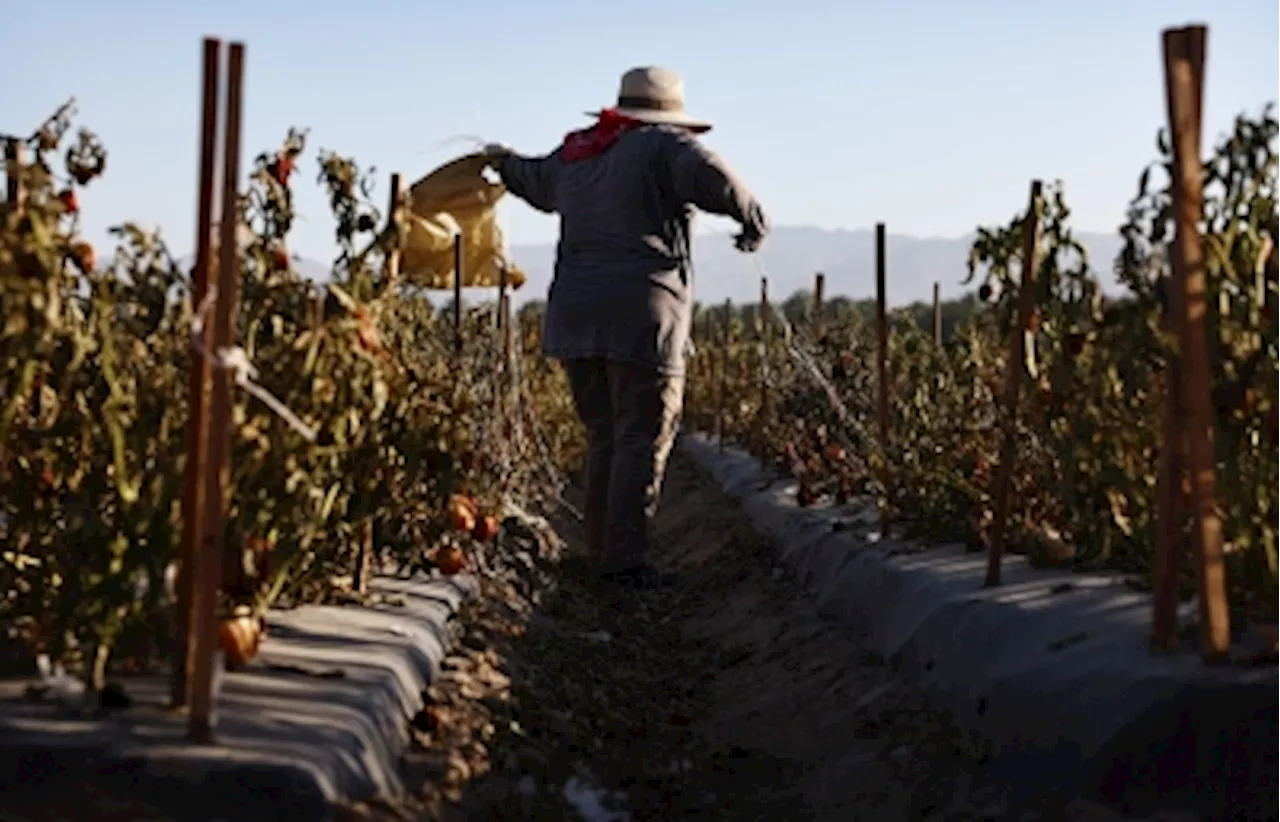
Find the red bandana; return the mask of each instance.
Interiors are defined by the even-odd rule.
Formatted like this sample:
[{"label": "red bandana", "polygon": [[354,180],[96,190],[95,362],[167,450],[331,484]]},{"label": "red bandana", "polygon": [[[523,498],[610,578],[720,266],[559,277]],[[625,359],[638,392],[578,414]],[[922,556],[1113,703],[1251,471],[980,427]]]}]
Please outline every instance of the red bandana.
[{"label": "red bandana", "polygon": [[588,128],[570,133],[565,138],[559,154],[564,162],[574,162],[598,156],[606,151],[621,135],[634,128],[645,124],[640,121],[619,114],[615,108],[602,111],[596,124]]}]

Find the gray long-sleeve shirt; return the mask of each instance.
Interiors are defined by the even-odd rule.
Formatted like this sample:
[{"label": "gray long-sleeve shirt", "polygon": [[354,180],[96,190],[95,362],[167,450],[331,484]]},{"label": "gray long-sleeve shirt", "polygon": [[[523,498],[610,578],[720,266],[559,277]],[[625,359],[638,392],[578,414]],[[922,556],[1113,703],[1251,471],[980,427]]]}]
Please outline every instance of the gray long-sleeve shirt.
[{"label": "gray long-sleeve shirt", "polygon": [[687,131],[667,126],[645,126],[623,133],[609,149],[599,156],[566,164],[557,151],[544,158],[506,157],[497,169],[508,190],[541,211],[560,214],[561,230],[544,323],[543,354],[556,359],[599,358],[644,364],[670,375],[684,374],[692,318],[693,280],[690,246],[694,209],[732,218],[763,238],[769,223],[758,202],[729,167]]}]

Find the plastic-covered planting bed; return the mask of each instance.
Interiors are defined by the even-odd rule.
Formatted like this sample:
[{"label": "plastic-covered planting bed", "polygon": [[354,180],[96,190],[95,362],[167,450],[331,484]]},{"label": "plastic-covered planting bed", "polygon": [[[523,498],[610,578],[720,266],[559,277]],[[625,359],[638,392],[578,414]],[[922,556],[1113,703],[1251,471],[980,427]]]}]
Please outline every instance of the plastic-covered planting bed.
[{"label": "plastic-covered planting bed", "polygon": [[268,634],[257,659],[244,669],[225,675],[217,707],[218,745],[206,748],[185,742],[185,720],[164,707],[169,685],[163,676],[122,680],[134,706],[96,719],[71,719],[56,704],[23,700],[23,683],[0,683],[0,795],[19,796],[49,779],[88,780],[103,791],[147,797],[148,803],[186,819],[195,807],[208,819],[324,820],[332,802],[403,795],[399,761],[409,742],[408,721],[423,707],[423,691],[436,677],[450,642],[451,619],[474,590],[471,579],[430,580],[381,577],[371,580],[371,589],[385,604],[370,606],[307,606],[268,613]]},{"label": "plastic-covered planting bed", "polygon": [[823,612],[863,637],[869,649],[896,665],[961,725],[992,742],[991,769],[1017,793],[1049,790],[1103,802],[1121,811],[1190,810],[1205,820],[1273,818],[1277,804],[1277,667],[1253,668],[1207,668],[1193,652],[1156,656],[1149,651],[1150,597],[1129,588],[1119,576],[1032,569],[1022,557],[1006,557],[1003,586],[984,590],[985,557],[958,545],[927,547],[879,534],[874,508],[864,503],[800,508],[795,501],[796,483],[771,477],[752,456],[687,434],[680,445],[744,510],[758,530],[777,541],[782,559],[815,595]]}]

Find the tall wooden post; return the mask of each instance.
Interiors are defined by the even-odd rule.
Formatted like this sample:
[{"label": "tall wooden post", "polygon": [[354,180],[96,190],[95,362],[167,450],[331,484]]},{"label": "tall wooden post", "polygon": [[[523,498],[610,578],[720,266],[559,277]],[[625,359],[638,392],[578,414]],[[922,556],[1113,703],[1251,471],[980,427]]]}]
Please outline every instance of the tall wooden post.
[{"label": "tall wooden post", "polygon": [[[390,180],[389,199],[387,213],[388,224],[386,229],[396,240],[395,245],[387,252],[385,260],[385,293],[394,295],[400,275],[401,249],[400,244],[400,209],[402,194],[402,181],[399,173],[392,173]],[[367,594],[369,582],[375,571],[374,567],[376,538],[376,524],[370,516],[364,522],[360,533],[352,585],[353,592],[362,596]]]},{"label": "tall wooden post", "polygon": [[[209,424],[207,414],[211,365],[206,357],[192,349],[189,364],[187,449],[182,506],[182,530],[176,589],[175,628],[171,663],[170,702],[175,708],[188,705],[188,663],[195,644],[194,623],[191,618],[193,583],[204,531],[208,437]],[[211,227],[215,202],[214,180],[216,174],[220,60],[221,42],[213,37],[203,40],[202,115],[199,151],[196,250],[192,275],[191,301],[193,310],[199,310],[206,298],[211,268]],[[202,350],[213,351],[213,326],[206,319],[203,324]]]},{"label": "tall wooden post", "polygon": [[503,263],[499,270],[498,297],[497,308],[495,320],[497,329],[502,342],[503,362],[505,369],[509,351],[509,344],[506,338],[506,330],[509,324],[507,316],[507,305],[509,297],[509,274],[507,265]]},{"label": "tall wooden post", "polygon": [[504,327],[504,318],[503,309],[508,298],[509,276],[507,265],[504,263],[499,266],[499,274],[497,308],[495,316],[496,329],[501,333]]},{"label": "tall wooden post", "polygon": [[502,436],[510,418],[509,395],[514,378],[511,372],[509,333],[510,323],[508,303],[509,299],[509,272],[507,264],[504,260],[499,264],[497,301],[495,307],[495,339],[501,359],[497,365],[496,384],[494,400],[495,412],[494,426],[502,456],[502,483],[507,481],[513,446],[509,436]]},{"label": "tall wooden post", "polygon": [[761,277],[760,300],[758,315],[758,335],[761,359],[760,378],[760,410],[759,419],[762,426],[768,423],[769,397],[768,387],[769,377],[769,361],[768,357],[769,331],[769,305],[768,282],[767,277]]},{"label": "tall wooden post", "polygon": [[823,323],[822,314],[824,302],[825,282],[825,275],[821,272],[815,273],[811,313],[811,324],[815,337],[821,334]]},{"label": "tall wooden post", "polygon": [[11,139],[5,142],[6,179],[6,206],[15,213],[25,206],[25,192],[21,183],[22,177],[22,170],[26,163],[26,146],[20,141]]},{"label": "tall wooden post", "polygon": [[1173,150],[1173,211],[1175,230],[1171,256],[1179,346],[1188,462],[1194,520],[1193,543],[1197,563],[1202,655],[1207,662],[1222,660],[1229,652],[1230,636],[1221,522],[1216,507],[1214,432],[1214,417],[1205,323],[1208,308],[1203,241],[1198,228],[1203,211],[1203,170],[1201,147],[1203,80],[1207,30],[1202,26],[1166,30],[1163,35],[1167,106]]},{"label": "tall wooden post", "polygon": [[940,292],[940,284],[935,281],[933,285],[932,333],[934,342],[936,346],[941,347],[943,338],[942,329],[941,301]]},{"label": "tall wooden post", "polygon": [[1026,337],[1035,305],[1039,223],[1042,183],[1035,179],[1031,184],[1028,211],[1023,227],[1022,274],[1018,294],[1017,314],[1009,342],[1010,349],[1002,407],[1001,424],[1003,428],[1001,454],[995,480],[992,538],[989,547],[984,585],[990,588],[1001,584],[1002,563],[1009,513],[1009,492],[1017,451],[1017,406],[1025,367]]},{"label": "tall wooden post", "polygon": [[[207,476],[206,521],[193,592],[193,622],[196,629],[194,658],[191,662],[189,737],[195,743],[213,743],[215,653],[217,642],[217,611],[230,476],[229,463],[233,375],[225,368],[214,369],[210,414]],[[226,121],[223,157],[223,182],[219,231],[219,271],[217,299],[214,309],[214,353],[235,346],[235,317],[239,289],[238,198],[244,45],[232,42],[229,49]]]},{"label": "tall wooden post", "polygon": [[396,239],[395,245],[387,252],[385,263],[386,267],[386,285],[384,292],[390,295],[394,293],[399,281],[402,252],[401,242],[403,185],[401,175],[397,173],[391,173],[388,200],[388,229]]},{"label": "tall wooden post", "polygon": [[886,227],[884,223],[877,223],[875,227],[875,258],[877,329],[878,348],[877,355],[878,390],[877,416],[881,447],[886,455],[888,453],[890,425],[889,404],[889,380],[887,364],[888,346],[887,295]]},{"label": "tall wooden post", "polygon": [[464,276],[464,237],[460,231],[455,237],[454,248],[453,319],[455,350],[455,355],[460,366],[463,347],[462,314],[462,287]]}]

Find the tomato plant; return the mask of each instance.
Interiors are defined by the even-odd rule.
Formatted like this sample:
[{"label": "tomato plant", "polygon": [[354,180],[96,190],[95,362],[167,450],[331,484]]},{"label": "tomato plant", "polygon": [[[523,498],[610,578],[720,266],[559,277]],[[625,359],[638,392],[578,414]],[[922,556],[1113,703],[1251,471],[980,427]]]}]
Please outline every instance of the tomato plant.
[{"label": "tomato plant", "polygon": [[[1122,234],[1125,248],[1114,266],[1123,294],[1105,295],[1097,269],[1073,234],[1062,184],[1047,187],[1041,202],[1034,313],[1028,328],[1014,329],[1025,213],[1005,225],[978,229],[966,283],[977,284],[981,306],[939,347],[911,308],[890,313],[888,357],[891,417],[888,444],[880,443],[876,419],[877,375],[875,326],[865,309],[825,317],[820,326],[797,325],[788,344],[778,338],[763,356],[755,339],[743,338],[743,322],[755,308],[734,319],[727,349],[722,339],[723,314],[701,335],[686,421],[714,432],[718,408],[726,412],[725,438],[740,443],[776,469],[798,479],[800,504],[867,493],[879,501],[883,513],[929,536],[984,546],[990,537],[990,492],[1002,438],[998,399],[1009,367],[1027,369],[1017,423],[1018,458],[1012,480],[1009,544],[1039,563],[1149,572],[1155,539],[1158,469],[1167,366],[1177,350],[1165,328],[1167,247],[1171,238],[1168,140],[1161,134],[1156,165],[1143,173]],[[1245,621],[1274,619],[1276,604],[1277,434],[1276,249],[1276,121],[1269,107],[1256,117],[1242,116],[1205,163],[1206,197],[1203,230],[1208,258],[1208,321],[1215,404],[1219,504],[1224,518],[1232,606]],[[1006,362],[1010,333],[1026,334],[1026,362]],[[760,382],[769,379],[770,408],[760,410]],[[1186,591],[1191,591],[1190,562],[1184,562]]]},{"label": "tomato plant", "polygon": [[[293,129],[279,147],[256,158],[239,201],[240,297],[236,310],[237,339],[250,363],[258,393],[234,389],[231,419],[232,490],[224,537],[223,609],[320,600],[344,589],[366,528],[372,525],[378,553],[403,568],[430,569],[438,555],[456,572],[460,553],[497,550],[503,500],[553,497],[552,477],[563,471],[580,441],[558,373],[535,361],[521,371],[502,358],[490,306],[475,306],[463,313],[461,352],[455,349],[455,329],[426,293],[388,277],[387,259],[403,236],[372,203],[373,177],[352,159],[324,150],[317,155],[318,176],[336,218],[335,257],[328,281],[316,284],[297,273],[288,250],[297,173],[307,156],[308,132]],[[107,153],[91,131],[72,132],[72,109],[64,107],[26,143],[31,158],[14,171],[23,198],[4,203],[0,253],[0,481],[6,490],[0,502],[0,624],[7,628],[0,649],[12,659],[39,649],[76,664],[99,683],[111,654],[148,657],[174,620],[163,579],[179,550],[192,322],[207,307],[192,305],[190,273],[177,264],[158,234],[128,222],[113,230],[119,246],[105,265],[79,234],[79,189],[105,171]],[[458,493],[470,498],[484,527],[474,534],[451,531],[446,501]],[[518,353],[537,351],[537,323],[523,322],[514,337]],[[536,462],[541,470],[520,472],[512,467]],[[263,401],[265,390],[286,412]]]}]

